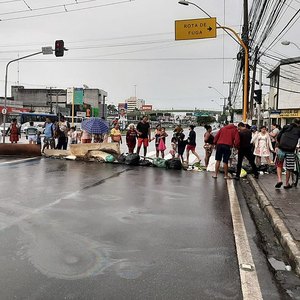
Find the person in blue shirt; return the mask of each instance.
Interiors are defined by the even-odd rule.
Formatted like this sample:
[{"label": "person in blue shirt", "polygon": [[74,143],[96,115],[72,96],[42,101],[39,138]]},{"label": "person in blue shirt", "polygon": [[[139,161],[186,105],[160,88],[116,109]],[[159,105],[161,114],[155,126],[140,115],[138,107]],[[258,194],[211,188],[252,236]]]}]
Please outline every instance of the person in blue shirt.
[{"label": "person in blue shirt", "polygon": [[55,133],[54,126],[54,125],[50,119],[51,118],[46,118],[46,121],[43,127],[45,128],[44,133],[44,144],[42,149],[42,153],[44,153],[44,151],[46,148],[49,149],[49,145],[51,149],[53,149],[55,148],[54,131]]}]

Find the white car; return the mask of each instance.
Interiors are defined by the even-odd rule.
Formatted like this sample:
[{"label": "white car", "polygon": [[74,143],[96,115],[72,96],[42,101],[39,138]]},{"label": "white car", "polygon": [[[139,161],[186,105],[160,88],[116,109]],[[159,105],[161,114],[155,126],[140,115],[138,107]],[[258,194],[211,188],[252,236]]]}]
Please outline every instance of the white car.
[{"label": "white car", "polygon": [[[23,124],[22,123],[21,130],[22,133],[26,133],[27,128],[30,126],[29,123],[30,122],[27,122]],[[35,124],[34,127],[37,128],[38,131],[41,132],[42,135],[44,132],[44,130],[43,125],[45,124]]]}]

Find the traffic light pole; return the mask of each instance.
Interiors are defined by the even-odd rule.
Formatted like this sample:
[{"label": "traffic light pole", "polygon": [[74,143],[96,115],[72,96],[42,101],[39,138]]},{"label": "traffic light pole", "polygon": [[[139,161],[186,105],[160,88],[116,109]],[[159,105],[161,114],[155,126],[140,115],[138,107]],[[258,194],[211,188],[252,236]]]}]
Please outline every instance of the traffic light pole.
[{"label": "traffic light pole", "polygon": [[5,143],[6,127],[5,129],[6,124],[7,106],[7,85],[8,69],[9,65],[14,62],[27,58],[37,55],[44,53],[42,52],[44,51],[41,51],[31,54],[15,59],[8,62],[6,66],[5,81],[5,91],[4,106],[5,112],[6,112],[3,117],[3,143]]},{"label": "traffic light pole", "polygon": [[248,87],[249,83],[249,51],[247,46],[246,45],[236,32],[231,28],[223,26],[220,26],[216,28],[219,29],[221,29],[231,31],[237,39],[240,45],[244,48],[245,53],[245,57],[244,66],[245,64],[244,73],[244,86],[243,105],[243,122],[246,122],[247,118],[248,106],[248,99],[249,91]]}]

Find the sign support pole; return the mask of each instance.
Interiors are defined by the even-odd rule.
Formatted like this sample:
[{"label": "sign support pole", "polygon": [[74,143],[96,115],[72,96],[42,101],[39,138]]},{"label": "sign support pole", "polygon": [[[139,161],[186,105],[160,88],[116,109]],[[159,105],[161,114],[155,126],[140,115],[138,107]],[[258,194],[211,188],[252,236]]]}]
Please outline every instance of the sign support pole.
[{"label": "sign support pole", "polygon": [[237,39],[242,47],[244,48],[245,53],[244,66],[245,64],[244,73],[244,86],[243,105],[243,122],[246,122],[247,120],[248,104],[248,98],[249,90],[248,86],[249,76],[249,51],[247,46],[246,45],[236,32],[231,28],[224,26],[220,26],[216,28],[231,31]]}]

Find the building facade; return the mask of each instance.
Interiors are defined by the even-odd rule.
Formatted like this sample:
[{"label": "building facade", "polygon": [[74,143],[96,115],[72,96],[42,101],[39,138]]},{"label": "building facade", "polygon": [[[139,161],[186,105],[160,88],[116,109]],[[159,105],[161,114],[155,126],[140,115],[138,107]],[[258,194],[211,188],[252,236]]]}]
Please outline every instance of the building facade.
[{"label": "building facade", "polygon": [[107,92],[101,89],[84,88],[86,89],[79,88],[57,89],[53,88],[41,89],[28,89],[23,86],[11,86],[11,99],[19,103],[23,103],[23,107],[28,109],[33,112],[39,112],[52,113],[66,115],[72,115],[72,106],[74,103],[74,115],[101,117],[106,117],[106,105],[105,101],[107,96]]},{"label": "building facade", "polygon": [[141,99],[139,99],[136,97],[130,97],[130,98],[125,100],[125,102],[127,105],[127,111],[130,112],[131,112],[137,109],[140,110],[141,110],[142,106],[145,105],[145,100]]},{"label": "building facade", "polygon": [[279,62],[279,64],[268,74],[267,78],[270,78],[270,90],[268,100],[267,116],[270,123],[277,123],[283,126],[283,125],[291,123],[293,119],[300,116],[300,57],[295,58],[284,59]]}]

